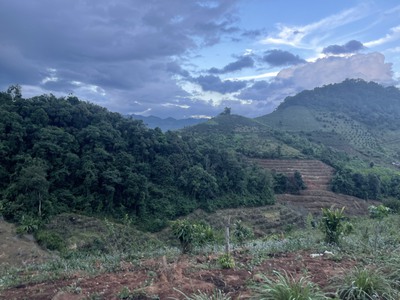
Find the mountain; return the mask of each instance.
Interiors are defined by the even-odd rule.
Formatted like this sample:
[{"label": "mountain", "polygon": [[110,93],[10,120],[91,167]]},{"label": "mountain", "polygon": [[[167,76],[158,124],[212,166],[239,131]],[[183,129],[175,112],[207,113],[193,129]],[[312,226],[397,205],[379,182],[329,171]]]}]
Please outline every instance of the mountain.
[{"label": "mountain", "polygon": [[255,119],[261,123],[285,131],[301,134],[311,141],[329,146],[347,153],[389,164],[400,160],[400,90],[393,86],[384,87],[376,83],[350,79],[341,83],[328,85],[312,90],[303,91],[295,96],[286,98],[273,113]]},{"label": "mountain", "polygon": [[185,127],[195,125],[206,121],[209,119],[201,118],[193,118],[181,119],[177,119],[170,117],[164,119],[154,116],[146,116],[131,114],[129,117],[136,120],[142,120],[146,126],[153,129],[157,127],[164,131],[173,130],[177,130],[181,129]]},{"label": "mountain", "polygon": [[[187,128],[180,134],[201,137],[216,148],[223,148],[240,153],[249,160],[260,159],[289,160],[293,162],[297,159],[304,160],[319,160],[334,168],[334,172],[328,188],[335,192],[365,199],[381,199],[395,210],[400,209],[400,172],[397,166],[400,159],[400,107],[400,91],[394,87],[384,87],[375,83],[358,80],[347,80],[341,83],[326,86],[309,91],[304,91],[293,97],[289,97],[271,114],[253,119],[235,115],[220,115],[204,123]],[[281,179],[277,175],[274,179],[275,184]]]}]

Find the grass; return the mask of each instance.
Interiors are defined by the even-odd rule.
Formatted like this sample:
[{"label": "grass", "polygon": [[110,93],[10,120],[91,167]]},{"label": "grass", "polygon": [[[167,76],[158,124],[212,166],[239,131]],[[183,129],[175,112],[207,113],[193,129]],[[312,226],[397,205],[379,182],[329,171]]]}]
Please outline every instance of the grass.
[{"label": "grass", "polygon": [[[360,218],[353,218],[354,230],[350,235],[342,237],[340,246],[332,246],[325,243],[322,232],[310,226],[304,229],[292,231],[283,235],[271,235],[247,242],[242,245],[232,244],[233,254],[236,263],[235,270],[245,270],[252,272],[272,256],[279,253],[286,253],[307,250],[317,253],[322,253],[326,250],[333,251],[336,255],[331,259],[339,261],[345,258],[354,260],[357,264],[357,269],[344,279],[332,278],[332,282],[342,299],[370,299],[371,295],[379,295],[380,299],[400,299],[399,293],[400,289],[400,234],[398,230],[400,223],[400,215],[390,215],[380,220],[366,217]],[[34,283],[66,278],[78,274],[82,277],[111,272],[121,271],[121,261],[128,262],[135,268],[141,268],[142,260],[158,258],[165,256],[171,261],[177,261],[180,255],[179,248],[166,245],[162,247],[156,246],[140,251],[134,248],[127,252],[98,253],[76,252],[39,264],[28,265],[20,268],[9,268],[0,270],[0,290],[21,284]],[[315,293],[314,299],[325,299],[317,287],[310,283],[307,277],[294,277],[290,274],[276,273],[274,279],[263,280],[255,290],[266,299],[282,299],[272,298],[268,294],[292,292],[308,294]],[[195,249],[195,255],[204,254],[216,256],[223,251],[224,246],[222,242]],[[228,298],[217,298],[220,292],[216,291],[213,296],[199,292],[184,299],[230,299]],[[214,265],[206,264],[197,267],[215,269],[220,268],[217,260]],[[245,256],[247,260],[241,261],[240,258]],[[221,294],[220,297],[228,297]],[[239,252],[239,256],[234,255]]]},{"label": "grass", "polygon": [[261,276],[263,282],[255,287],[255,290],[257,294],[257,299],[262,300],[286,300],[290,299],[301,300],[307,300],[311,299],[316,300],[323,300],[328,299],[324,294],[324,293],[320,291],[319,287],[314,284],[305,277],[296,278],[291,275],[284,273],[275,272],[275,278],[276,279],[272,280],[265,276]]},{"label": "grass", "polygon": [[367,300],[372,299],[392,300],[399,299],[400,293],[393,288],[392,287],[392,281],[384,275],[381,269],[368,268],[355,268],[352,273],[345,278],[345,283],[338,288],[338,295],[340,299],[353,300]]},{"label": "grass", "polygon": [[[191,295],[187,295],[181,291],[177,289],[174,289],[183,296],[185,300],[230,300],[231,298],[222,291],[218,289],[214,290],[212,294],[211,295],[201,291],[196,292],[198,293],[194,293]],[[179,298],[170,298],[176,300]]]}]

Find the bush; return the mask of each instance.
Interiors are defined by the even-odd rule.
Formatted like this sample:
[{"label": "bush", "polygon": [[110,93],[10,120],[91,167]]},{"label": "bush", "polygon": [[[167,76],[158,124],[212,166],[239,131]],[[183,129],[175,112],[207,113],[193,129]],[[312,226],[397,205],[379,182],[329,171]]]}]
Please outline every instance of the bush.
[{"label": "bush", "polygon": [[223,269],[233,269],[235,266],[235,261],[231,254],[227,253],[226,253],[222,255],[218,258],[218,263],[220,264]]},{"label": "bush", "polygon": [[321,229],[325,236],[325,241],[330,244],[339,244],[339,239],[344,230],[343,222],[345,218],[344,213],[344,206],[341,210],[337,209],[329,208],[331,209],[323,208],[322,210]]},{"label": "bush", "polygon": [[304,277],[299,278],[301,279],[296,279],[292,276],[286,273],[282,274],[278,272],[275,272],[276,279],[272,280],[262,275],[263,282],[261,286],[257,286],[255,289],[259,297],[256,299],[273,300],[287,300],[291,299],[300,300],[307,300],[311,299],[316,300],[323,300],[328,299],[319,289],[315,284],[309,281]]},{"label": "bush", "polygon": [[249,227],[245,225],[244,225],[240,220],[235,222],[234,227],[233,235],[235,239],[239,245],[243,245],[245,242],[245,241],[250,239],[254,237],[254,233],[252,229]]},{"label": "bush", "polygon": [[381,204],[382,205],[376,206],[372,205],[368,207],[369,215],[372,218],[379,219],[383,219],[383,218],[388,216],[390,212],[390,208],[387,207]]},{"label": "bush", "polygon": [[192,222],[186,219],[181,220],[173,221],[171,227],[173,235],[178,238],[181,246],[181,250],[183,254],[188,253],[192,251],[194,246],[202,246],[211,241],[214,240],[214,232],[210,226],[204,223],[196,222]]},{"label": "bush", "polygon": [[383,204],[387,207],[391,209],[391,211],[396,212],[394,213],[399,213],[400,211],[400,200],[395,198],[390,198],[383,200]]},{"label": "bush", "polygon": [[40,224],[40,220],[27,215],[23,215],[20,220],[16,230],[19,235],[27,234],[31,234],[35,232],[39,229]]},{"label": "bush", "polygon": [[47,230],[41,230],[36,233],[36,237],[37,241],[41,246],[46,248],[50,250],[54,250],[61,251],[65,250],[66,246],[65,242],[62,237],[58,234],[54,232]]}]

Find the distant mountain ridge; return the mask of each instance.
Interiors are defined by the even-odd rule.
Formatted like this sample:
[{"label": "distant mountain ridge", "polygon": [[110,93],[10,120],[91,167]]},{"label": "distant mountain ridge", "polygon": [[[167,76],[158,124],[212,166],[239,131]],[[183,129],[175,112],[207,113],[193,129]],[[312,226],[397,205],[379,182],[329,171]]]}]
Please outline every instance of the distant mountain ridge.
[{"label": "distant mountain ridge", "polygon": [[157,127],[164,131],[173,130],[177,130],[181,129],[185,127],[195,125],[209,120],[205,118],[196,118],[176,119],[171,117],[165,118],[161,118],[154,116],[146,116],[131,114],[129,117],[136,120],[142,120],[146,126],[153,129]]}]

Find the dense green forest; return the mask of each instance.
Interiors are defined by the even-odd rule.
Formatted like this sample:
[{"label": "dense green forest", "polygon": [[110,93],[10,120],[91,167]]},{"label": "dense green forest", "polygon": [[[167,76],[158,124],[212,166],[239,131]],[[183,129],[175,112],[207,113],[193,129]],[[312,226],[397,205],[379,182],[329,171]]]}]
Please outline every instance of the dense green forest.
[{"label": "dense green forest", "polygon": [[43,219],[59,213],[68,211],[119,218],[127,214],[141,227],[150,230],[157,230],[163,227],[167,221],[200,208],[210,211],[223,207],[256,206],[274,203],[272,176],[268,172],[245,161],[233,150],[215,147],[199,136],[185,135],[169,131],[164,133],[159,129],[148,129],[142,122],[129,119],[93,104],[81,101],[75,97],[57,98],[51,94],[26,99],[9,92],[0,94],[0,127],[0,189],[1,197],[0,208],[4,217],[17,222],[26,216]]}]

